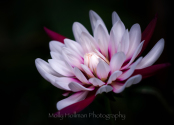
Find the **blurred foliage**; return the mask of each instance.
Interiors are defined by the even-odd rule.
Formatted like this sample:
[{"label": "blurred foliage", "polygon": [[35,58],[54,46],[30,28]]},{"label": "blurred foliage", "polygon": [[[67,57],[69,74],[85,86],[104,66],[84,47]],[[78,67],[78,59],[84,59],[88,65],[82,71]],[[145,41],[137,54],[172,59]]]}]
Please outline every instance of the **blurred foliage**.
[{"label": "blurred foliage", "polygon": [[[164,52],[156,63],[171,62],[172,64],[172,52],[173,30],[172,32],[173,20],[172,18],[173,10],[172,2],[168,0],[149,0],[143,1],[135,0],[131,1],[127,0],[109,0],[105,1],[85,0],[35,0],[0,0],[0,13],[1,17],[0,22],[0,40],[1,62],[0,60],[1,78],[0,80],[1,84],[2,100],[1,102],[3,111],[2,113],[6,124],[21,125],[33,125],[64,124],[75,124],[79,123],[84,124],[113,124],[113,119],[110,121],[103,119],[88,119],[66,118],[62,120],[54,118],[49,118],[49,113],[53,113],[57,111],[56,106],[57,101],[63,99],[62,91],[56,88],[42,78],[36,69],[34,61],[37,57],[46,60],[50,58],[48,44],[50,39],[43,30],[43,26],[45,26],[52,30],[57,32],[73,40],[72,25],[75,21],[82,23],[92,34],[88,14],[91,9],[97,12],[104,21],[109,31],[112,27],[111,18],[111,13],[116,10],[117,12],[128,29],[135,23],[139,23],[143,32],[147,25],[153,18],[156,13],[158,13],[158,22],[153,36],[149,45],[143,55],[147,53],[159,39],[163,37],[166,40]],[[173,122],[174,90],[174,85],[172,82],[172,67],[167,71],[162,72],[153,77],[147,79],[138,84],[127,89],[121,94],[116,96],[110,93],[98,95],[95,101],[80,113],[88,113],[94,111],[97,113],[116,113],[120,112],[126,114],[126,119],[124,120],[119,119],[115,122],[119,124],[149,125],[163,123]],[[114,96],[110,101],[107,96]],[[108,106],[110,109],[106,110]]]}]

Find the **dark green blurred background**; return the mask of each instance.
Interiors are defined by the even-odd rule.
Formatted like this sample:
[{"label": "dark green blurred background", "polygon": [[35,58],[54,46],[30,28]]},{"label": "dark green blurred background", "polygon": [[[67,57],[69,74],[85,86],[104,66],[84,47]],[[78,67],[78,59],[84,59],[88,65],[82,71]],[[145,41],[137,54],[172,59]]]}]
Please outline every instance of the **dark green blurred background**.
[{"label": "dark green blurred background", "polygon": [[[48,44],[50,39],[43,30],[43,26],[44,26],[65,36],[73,40],[72,26],[73,22],[77,21],[81,23],[92,33],[88,13],[91,9],[98,13],[104,21],[109,31],[111,28],[111,13],[116,10],[125,25],[129,29],[135,23],[139,23],[143,31],[156,14],[158,14],[158,19],[155,31],[147,49],[143,54],[144,55],[149,51],[160,38],[165,38],[165,48],[160,58],[156,63],[172,62],[173,54],[173,21],[173,3],[169,0],[146,0],[142,1],[138,0],[103,0],[99,1],[85,0],[22,0],[0,0],[0,40],[1,62],[0,60],[1,77],[0,81],[1,85],[0,89],[2,97],[1,100],[3,119],[7,124],[20,125],[33,125],[64,124],[62,123],[71,124],[79,123],[82,124],[96,124],[99,122],[109,122],[105,120],[97,119],[70,119],[66,118],[62,120],[54,118],[49,118],[47,114],[57,112],[56,105],[57,101],[63,99],[62,95],[62,91],[56,88],[42,78],[36,69],[34,61],[37,57],[46,60],[50,58],[50,53]],[[138,84],[127,89],[123,94],[123,98],[118,97],[115,103],[111,101],[112,114],[120,112],[126,114],[126,118],[124,121],[120,120],[116,121],[120,124],[151,125],[173,122],[174,116],[173,112],[174,106],[174,87],[172,67],[167,70],[159,72],[156,76],[147,79]],[[103,108],[98,106],[98,102],[103,105],[101,98],[105,97],[104,94],[98,96],[96,100],[87,108],[81,113],[87,113],[90,111],[102,112]]]}]

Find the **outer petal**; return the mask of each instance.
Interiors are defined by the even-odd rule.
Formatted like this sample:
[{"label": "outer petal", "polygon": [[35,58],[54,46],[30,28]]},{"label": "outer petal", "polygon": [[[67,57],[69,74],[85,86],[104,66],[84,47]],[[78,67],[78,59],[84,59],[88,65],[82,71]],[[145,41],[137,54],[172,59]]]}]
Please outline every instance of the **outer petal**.
[{"label": "outer petal", "polygon": [[152,64],[156,62],[156,61],[160,56],[164,48],[164,39],[163,38],[159,40],[151,50],[142,60],[137,66],[136,69],[140,69],[145,68],[149,66],[154,65]]},{"label": "outer petal", "polygon": [[104,85],[98,89],[96,93],[97,94],[95,95],[100,94],[104,92],[108,93],[109,92],[113,90],[113,87],[109,85]]},{"label": "outer petal", "polygon": [[113,83],[111,82],[114,81],[122,74],[122,71],[116,71],[112,73],[108,80],[107,84]]},{"label": "outer petal", "polygon": [[64,48],[64,44],[61,43],[57,41],[52,40],[54,41],[50,41],[49,43],[49,47],[52,52],[62,53],[61,52],[63,46]]},{"label": "outer petal", "polygon": [[86,99],[83,100],[75,103],[64,108],[58,112],[54,114],[61,115],[69,115],[74,113],[78,113],[79,112],[89,105],[95,98],[95,92],[97,91],[91,91],[93,92],[89,92],[88,97],[87,95]]},{"label": "outer petal", "polygon": [[46,72],[47,74],[51,74],[57,76],[63,76],[61,75],[60,74],[55,72],[48,63],[43,60],[39,58],[38,57],[35,61],[35,64],[38,71],[41,75],[42,77],[49,81],[51,81],[45,76]]},{"label": "outer petal", "polygon": [[128,70],[118,77],[118,79],[122,81],[125,80],[130,77],[133,73],[137,65],[142,59],[142,57],[140,57],[130,68],[129,70]]},{"label": "outer petal", "polygon": [[157,16],[155,16],[155,18],[151,21],[143,32],[142,35],[142,40],[145,40],[143,47],[139,55],[144,51],[147,46],[154,31],[156,24],[157,20]]},{"label": "outer petal", "polygon": [[143,69],[139,69],[135,70],[133,74],[132,73],[132,77],[134,75],[141,74],[143,78],[143,79],[148,77],[152,76],[160,71],[161,73],[161,70],[166,68],[170,66],[172,64],[168,63],[164,63],[162,64],[157,64]]},{"label": "outer petal", "polygon": [[63,62],[64,59],[61,53],[54,52],[50,52],[52,59],[58,60],[62,60]]},{"label": "outer petal", "polygon": [[51,60],[48,60],[49,63],[52,68],[57,72],[65,76],[74,76],[74,74],[71,69],[70,65],[63,61],[59,60],[49,59]]},{"label": "outer petal", "polygon": [[74,67],[74,73],[75,75],[81,82],[85,84],[89,84],[88,80],[86,78],[80,70],[76,67]]},{"label": "outer petal", "polygon": [[70,96],[69,97],[62,100],[57,103],[57,109],[60,110],[64,108],[77,102],[81,101],[85,99],[88,93],[87,91],[83,92],[76,93]]},{"label": "outer petal", "polygon": [[113,90],[113,92],[117,93],[121,93],[125,88],[126,87],[128,87],[132,85],[132,84],[136,84],[140,82],[142,78],[142,76],[141,75],[138,75],[134,76],[128,79],[125,84],[124,84],[117,82],[116,82],[112,84]]},{"label": "outer petal", "polygon": [[75,92],[82,91],[90,91],[94,90],[94,87],[91,87],[87,88],[76,82],[71,82],[69,85],[69,89],[70,87],[71,91]]},{"label": "outer petal", "polygon": [[105,25],[103,21],[99,15],[95,12],[91,10],[90,9],[89,14],[90,20],[92,28],[93,34],[94,32],[94,30],[96,26],[98,20],[100,20],[103,26],[104,25]]},{"label": "outer petal", "polygon": [[129,34],[130,41],[129,39],[130,44],[128,45],[130,45],[129,48],[127,55],[127,59],[130,59],[132,56],[134,52],[138,46],[141,40],[141,29],[139,24],[134,24],[131,28]]},{"label": "outer petal", "polygon": [[49,29],[45,27],[44,28],[45,32],[47,33],[52,40],[56,40],[61,42],[64,43],[64,39],[67,38],[57,33],[52,31]]},{"label": "outer petal", "polygon": [[97,76],[103,81],[105,81],[107,78],[110,71],[110,69],[109,65],[105,62],[100,60],[97,66]]},{"label": "outer petal", "polygon": [[126,58],[125,54],[123,52],[119,52],[115,54],[112,58],[110,62],[111,72],[112,73],[115,71],[119,70],[124,62]]},{"label": "outer petal", "polygon": [[120,18],[116,12],[114,11],[112,14],[112,22],[113,26],[119,19],[120,21]]},{"label": "outer petal", "polygon": [[73,33],[76,41],[80,43],[81,43],[80,38],[82,32],[84,32],[89,34],[89,33],[85,27],[81,24],[79,22],[75,22],[74,21],[73,26],[72,30],[73,28]]},{"label": "outer petal", "polygon": [[129,47],[129,34],[128,30],[125,30],[125,31],[122,38],[121,42],[121,46],[120,51],[124,52],[125,54],[126,55],[128,51]]},{"label": "outer petal", "polygon": [[105,84],[104,82],[97,78],[90,78],[89,81],[91,83],[95,86],[101,86]]}]

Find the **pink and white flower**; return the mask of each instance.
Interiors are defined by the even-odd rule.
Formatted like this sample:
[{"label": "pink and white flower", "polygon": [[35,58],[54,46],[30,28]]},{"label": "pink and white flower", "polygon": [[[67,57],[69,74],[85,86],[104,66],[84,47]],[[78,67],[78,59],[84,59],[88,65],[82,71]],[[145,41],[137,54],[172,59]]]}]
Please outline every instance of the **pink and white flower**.
[{"label": "pink and white flower", "polygon": [[87,29],[81,24],[76,21],[73,25],[73,32],[75,39],[75,41],[69,39],[46,28],[44,29],[47,33],[53,40],[49,44],[52,59],[48,59],[48,63],[38,57],[35,62],[37,68],[42,77],[58,88],[67,91],[62,95],[66,96],[70,93],[75,93],[70,96],[62,100],[58,101],[57,108],[61,114],[68,113],[79,112],[87,106],[93,101],[97,94],[113,91],[114,93],[118,93],[122,92],[125,88],[138,83],[144,78],[150,77],[155,73],[169,65],[168,63],[153,65],[161,54],[164,48],[164,40],[163,38],[159,40],[146,56],[140,58],[139,56],[143,51],[146,47],[151,37],[155,27],[157,19],[156,16],[147,27],[143,33],[141,33],[141,29],[139,24],[134,24],[130,30],[126,29],[123,23],[116,12],[112,12],[112,22],[113,26],[109,33],[103,21],[98,14],[91,10],[89,13],[91,25],[92,26],[93,36],[89,33]]}]

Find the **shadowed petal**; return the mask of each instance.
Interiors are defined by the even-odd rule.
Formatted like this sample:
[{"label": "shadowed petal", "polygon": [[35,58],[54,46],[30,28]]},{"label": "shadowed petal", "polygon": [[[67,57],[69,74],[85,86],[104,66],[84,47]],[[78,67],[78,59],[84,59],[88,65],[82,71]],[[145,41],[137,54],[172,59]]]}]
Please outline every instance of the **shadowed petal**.
[{"label": "shadowed petal", "polygon": [[104,92],[108,93],[109,92],[113,90],[113,87],[109,85],[104,85],[98,89],[96,93],[97,94],[95,95],[100,94]]},{"label": "shadowed petal", "polygon": [[54,52],[61,53],[62,47],[66,46],[65,45],[57,41],[53,41],[55,40],[49,42],[49,47],[52,52]]},{"label": "shadowed petal", "polygon": [[120,18],[116,12],[114,11],[112,14],[112,22],[113,26],[119,19],[120,21]]},{"label": "shadowed petal", "polygon": [[94,90],[95,87],[91,87],[87,88],[76,82],[71,82],[69,85],[69,89],[70,87],[71,91],[75,92],[82,91],[90,91]]},{"label": "shadowed petal", "polygon": [[97,78],[90,78],[89,81],[91,83],[95,86],[101,86],[105,84],[104,82]]},{"label": "shadowed petal", "polygon": [[111,82],[114,81],[122,74],[122,71],[116,71],[112,73],[108,80],[107,84],[113,83]]},{"label": "shadowed petal", "polygon": [[45,31],[52,40],[56,40],[62,43],[64,43],[64,39],[67,38],[63,36],[53,31],[52,31],[49,29],[45,27],[44,28]]}]

